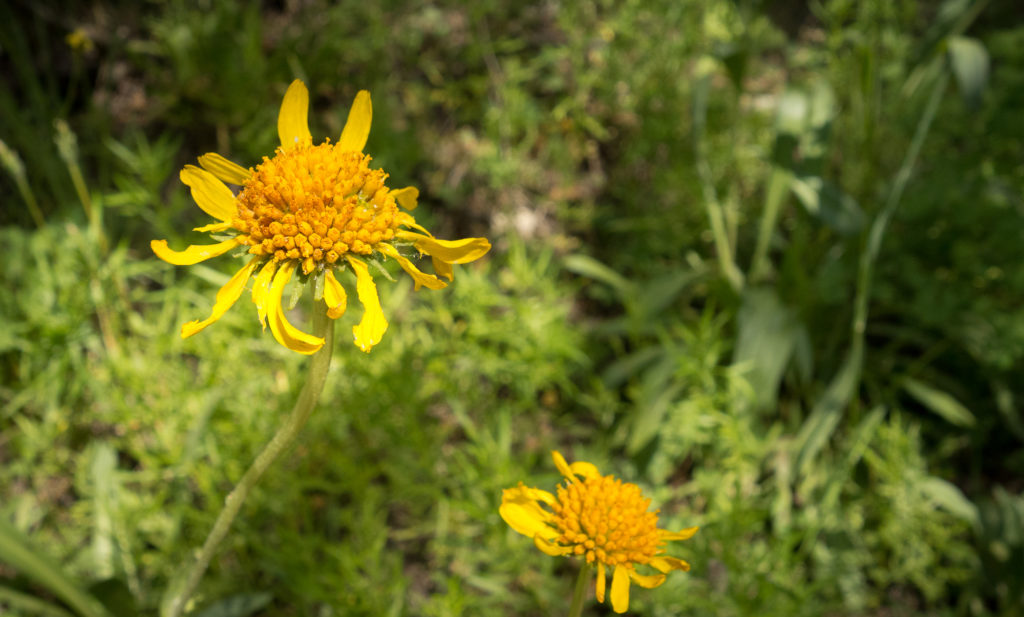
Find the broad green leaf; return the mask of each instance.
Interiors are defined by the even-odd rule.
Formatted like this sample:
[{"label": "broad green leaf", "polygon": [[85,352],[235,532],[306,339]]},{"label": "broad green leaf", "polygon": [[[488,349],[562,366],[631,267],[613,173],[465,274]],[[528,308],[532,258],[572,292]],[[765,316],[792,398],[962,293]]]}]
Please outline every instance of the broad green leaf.
[{"label": "broad green leaf", "polygon": [[988,81],[989,73],[989,58],[988,53],[983,44],[976,39],[959,36],[949,38],[948,49],[950,64],[959,89],[967,104],[973,109],[980,105],[982,95]]},{"label": "broad green leaf", "polygon": [[732,363],[745,370],[745,375],[755,394],[755,405],[758,410],[768,409],[775,404],[779,385],[794,350],[799,325],[794,315],[778,298],[774,291],[768,288],[748,288],[744,293],[742,305],[738,314],[738,338]]},{"label": "broad green leaf", "polygon": [[86,592],[77,582],[72,579],[57,565],[44,556],[40,550],[32,546],[28,538],[15,528],[4,518],[0,516],[0,560],[10,565],[21,574],[41,585],[61,599],[77,613],[83,617],[111,617],[97,599]]},{"label": "broad green leaf", "polygon": [[817,176],[807,176],[792,179],[790,187],[793,193],[809,213],[817,218],[825,225],[844,235],[851,235],[859,232],[863,227],[865,218],[862,210],[854,198],[840,190],[839,188]]},{"label": "broad green leaf", "polygon": [[951,395],[917,380],[907,378],[903,385],[907,392],[923,405],[952,424],[963,427],[973,427],[976,421],[973,414]]},{"label": "broad green leaf", "polygon": [[921,481],[918,487],[927,499],[932,501],[944,509],[960,518],[974,527],[978,527],[980,521],[978,507],[965,497],[960,489],[946,480],[932,476]]}]

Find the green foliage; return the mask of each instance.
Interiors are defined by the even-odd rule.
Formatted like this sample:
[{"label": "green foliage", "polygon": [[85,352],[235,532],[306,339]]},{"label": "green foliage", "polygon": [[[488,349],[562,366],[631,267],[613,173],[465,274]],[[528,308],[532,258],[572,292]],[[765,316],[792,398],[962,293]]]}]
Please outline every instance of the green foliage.
[{"label": "green foliage", "polygon": [[[203,218],[176,177],[181,165],[214,150],[248,166],[274,151],[279,96],[294,77],[310,85],[312,134],[337,138],[356,90],[374,93],[374,125],[367,148],[395,185],[421,188],[417,218],[441,237],[487,235],[496,247],[483,262],[459,269],[447,290],[414,292],[405,276],[379,286],[391,328],[369,356],[352,346],[349,332],[361,312],[351,293],[326,391],[297,445],[258,484],[194,598],[193,615],[553,615],[567,610],[575,563],[545,557],[496,515],[502,489],[523,483],[550,489],[559,480],[547,454],[554,447],[644,487],[667,529],[701,525],[697,536],[670,549],[694,566],[651,592],[634,587],[630,613],[658,615],[1016,615],[1022,609],[1024,426],[1018,411],[1024,350],[1022,254],[1024,27],[1011,7],[972,1],[674,2],[510,3],[479,3],[97,3],[60,12],[23,2],[0,6],[0,135],[4,145],[0,337],[0,613],[17,615],[156,614],[166,585],[204,539],[225,496],[275,429],[300,388],[305,362],[262,333],[246,295],[215,326],[183,341],[180,324],[205,313],[232,270],[227,257],[185,269],[160,263],[147,247],[153,237],[189,244]],[[93,44],[68,44],[73,28]]]}]

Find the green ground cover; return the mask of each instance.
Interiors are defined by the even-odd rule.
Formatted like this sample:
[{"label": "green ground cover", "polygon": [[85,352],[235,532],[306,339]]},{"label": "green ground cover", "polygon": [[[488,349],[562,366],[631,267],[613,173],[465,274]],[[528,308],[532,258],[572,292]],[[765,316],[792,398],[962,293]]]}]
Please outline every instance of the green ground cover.
[{"label": "green ground cover", "polygon": [[[180,324],[207,315],[216,291],[239,266],[227,258],[178,269],[154,257],[148,241],[165,237],[178,247],[203,240],[189,229],[207,223],[176,175],[199,155],[214,150],[248,166],[274,151],[280,96],[296,77],[309,85],[313,135],[338,135],[356,90],[373,92],[374,124],[366,150],[398,186],[420,187],[418,218],[440,237],[487,236],[495,247],[483,260],[460,268],[448,289],[415,291],[404,275],[379,284],[390,331],[368,356],[352,346],[347,334],[359,316],[352,290],[324,395],[295,447],[262,478],[198,590],[195,615],[554,615],[566,613],[577,562],[546,557],[498,517],[501,491],[518,483],[552,488],[560,477],[548,458],[553,448],[641,486],[659,508],[662,528],[702,527],[671,551],[694,566],[653,591],[633,588],[630,615],[1020,615],[1024,610],[1024,420],[1019,411],[1024,363],[1024,226],[1024,13],[1012,2],[880,0],[535,3],[117,2],[0,3],[0,322],[0,615],[157,615],[168,582],[204,540],[228,492],[280,424],[299,391],[307,362],[261,331],[246,297],[217,324],[184,341]],[[86,590],[83,605],[68,599],[66,585]],[[591,599],[584,614],[612,614]]]}]

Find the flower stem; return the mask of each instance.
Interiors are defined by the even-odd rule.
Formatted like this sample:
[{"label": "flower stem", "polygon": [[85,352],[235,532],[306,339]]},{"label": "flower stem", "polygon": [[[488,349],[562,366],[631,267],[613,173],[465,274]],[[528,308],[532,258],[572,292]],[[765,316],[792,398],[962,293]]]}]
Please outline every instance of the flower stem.
[{"label": "flower stem", "polygon": [[312,358],[307,380],[301,391],[290,416],[255,459],[237,485],[227,497],[224,506],[193,564],[176,578],[169,587],[161,604],[161,617],[180,617],[220,544],[226,536],[236,516],[251,490],[262,475],[293,442],[307,421],[319,398],[325,384],[332,355],[334,333],[333,320],[327,317],[325,304],[321,301],[315,303],[312,334],[324,338],[324,345]]},{"label": "flower stem", "polygon": [[585,593],[588,586],[591,567],[589,563],[583,563],[581,567],[579,575],[577,579],[569,612],[569,617],[580,617],[583,608]]}]

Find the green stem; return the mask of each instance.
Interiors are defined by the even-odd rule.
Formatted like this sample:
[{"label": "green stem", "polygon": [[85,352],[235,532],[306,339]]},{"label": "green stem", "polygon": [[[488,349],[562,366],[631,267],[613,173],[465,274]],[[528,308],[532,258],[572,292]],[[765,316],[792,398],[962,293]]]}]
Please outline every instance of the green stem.
[{"label": "green stem", "polygon": [[314,305],[313,335],[325,338],[323,347],[313,355],[306,383],[301,391],[290,416],[256,458],[232,492],[226,497],[225,504],[198,555],[195,562],[168,590],[161,608],[161,616],[166,617],[181,617],[187,602],[194,592],[217,549],[229,531],[233,521],[251,490],[262,475],[293,442],[307,421],[319,398],[325,384],[332,355],[334,333],[333,320],[327,317],[325,304],[320,300]]},{"label": "green stem", "polygon": [[581,568],[575,586],[569,613],[569,617],[580,617],[583,608],[585,593],[588,587],[591,568],[590,564],[584,563]]}]

